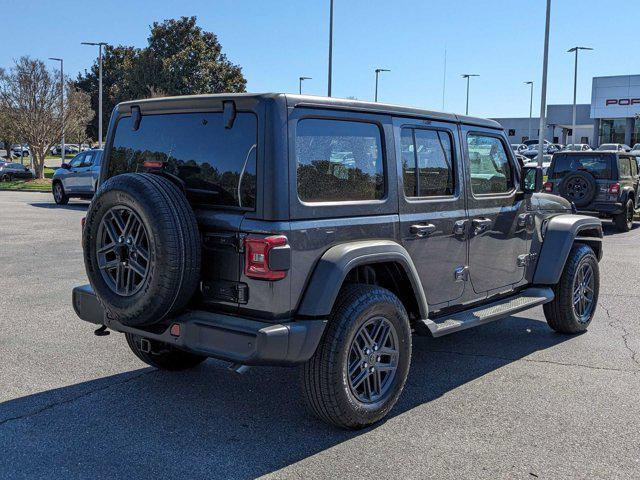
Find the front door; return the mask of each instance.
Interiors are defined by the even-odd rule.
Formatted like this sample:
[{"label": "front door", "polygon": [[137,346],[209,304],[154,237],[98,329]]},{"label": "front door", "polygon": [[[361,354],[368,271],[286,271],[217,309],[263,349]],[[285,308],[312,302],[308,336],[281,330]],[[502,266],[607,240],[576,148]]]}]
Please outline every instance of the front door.
[{"label": "front door", "polygon": [[82,164],[84,160],[84,153],[80,153],[82,154],[77,155],[70,161],[69,165],[70,167],[67,171],[62,180],[63,185],[66,192],[78,192],[79,188],[79,180],[78,173],[82,167]]},{"label": "front door", "polygon": [[460,146],[458,140],[456,125],[443,122],[427,122],[416,120],[394,119],[395,138],[400,138],[396,153],[398,160],[400,231],[403,245],[410,254],[420,277],[427,301],[432,310],[438,310],[462,296],[465,286],[467,244],[465,223],[467,219],[465,210],[464,187]]},{"label": "front door", "polygon": [[92,193],[94,189],[93,180],[93,173],[92,169],[96,152],[94,151],[88,151],[84,153],[84,160],[80,166],[77,170],[78,188],[79,192],[88,194]]},{"label": "front door", "polygon": [[472,127],[463,127],[462,131],[467,159],[468,209],[470,223],[469,230],[469,259],[470,279],[475,293],[482,296],[495,294],[510,290],[523,279],[526,264],[531,260],[527,255],[529,250],[530,228],[532,217],[530,213],[530,198],[519,192],[519,169],[502,135],[494,130],[485,130]]}]

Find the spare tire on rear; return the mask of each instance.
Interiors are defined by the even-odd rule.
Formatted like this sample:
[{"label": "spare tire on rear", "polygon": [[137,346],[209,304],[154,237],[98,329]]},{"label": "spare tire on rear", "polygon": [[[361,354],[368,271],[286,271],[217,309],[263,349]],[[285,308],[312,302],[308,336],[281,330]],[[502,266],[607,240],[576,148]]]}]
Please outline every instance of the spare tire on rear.
[{"label": "spare tire on rear", "polygon": [[83,233],[83,246],[85,266],[90,283],[109,317],[127,326],[145,326],[158,323],[182,310],[192,297],[198,285],[201,260],[201,243],[195,215],[184,194],[173,182],[159,175],[129,173],[111,177],[100,186],[89,208]]},{"label": "spare tire on rear", "polygon": [[559,185],[559,191],[562,197],[574,203],[579,208],[589,205],[597,193],[597,183],[593,175],[585,171],[579,170],[567,174],[562,180]]}]

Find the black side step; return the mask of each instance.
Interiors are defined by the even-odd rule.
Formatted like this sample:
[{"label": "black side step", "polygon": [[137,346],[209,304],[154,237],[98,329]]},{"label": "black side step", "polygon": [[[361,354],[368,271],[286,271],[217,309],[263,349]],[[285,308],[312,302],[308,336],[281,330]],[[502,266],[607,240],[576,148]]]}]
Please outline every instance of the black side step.
[{"label": "black side step", "polygon": [[429,329],[433,337],[438,337],[448,334],[494,321],[524,310],[553,301],[554,295],[551,288],[528,288],[515,295],[486,304],[481,305],[444,317],[432,320],[428,319],[424,322]]}]

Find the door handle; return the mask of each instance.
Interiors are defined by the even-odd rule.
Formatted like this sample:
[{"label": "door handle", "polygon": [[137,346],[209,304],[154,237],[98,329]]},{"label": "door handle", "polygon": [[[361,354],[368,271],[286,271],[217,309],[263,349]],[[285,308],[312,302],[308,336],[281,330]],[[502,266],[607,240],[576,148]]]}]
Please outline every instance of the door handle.
[{"label": "door handle", "polygon": [[436,226],[432,224],[416,224],[410,226],[410,233],[418,237],[425,237],[431,235],[436,230]]},{"label": "door handle", "polygon": [[486,231],[492,224],[493,223],[491,219],[481,218],[476,218],[478,219],[473,219],[472,223],[475,236],[476,235],[478,235]]}]

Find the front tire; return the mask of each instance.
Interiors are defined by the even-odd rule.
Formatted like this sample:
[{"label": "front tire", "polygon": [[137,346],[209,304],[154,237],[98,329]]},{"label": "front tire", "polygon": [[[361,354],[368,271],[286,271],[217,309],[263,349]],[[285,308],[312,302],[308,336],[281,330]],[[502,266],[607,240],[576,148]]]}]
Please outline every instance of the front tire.
[{"label": "front tire", "polygon": [[313,356],[302,368],[302,382],[305,401],[310,411],[322,420],[341,428],[360,429],[383,419],[395,404],[403,389],[409,370],[411,355],[411,333],[408,317],[404,306],[393,293],[381,287],[357,284],[344,287],[341,291],[331,314],[322,340]]},{"label": "front tire", "polygon": [[618,214],[613,217],[614,223],[617,229],[622,232],[626,232],[630,231],[633,227],[633,217],[635,213],[635,208],[633,200],[629,199],[626,203],[624,211],[622,213]]},{"label": "front tire", "polygon": [[193,368],[206,360],[207,357],[201,356],[177,349],[169,345],[153,342],[154,349],[150,351],[145,351],[142,347],[142,337],[129,333],[125,333],[127,344],[135,355],[142,361],[151,366],[162,370],[175,371],[181,371]]},{"label": "front tire", "polygon": [[596,255],[589,246],[577,243],[573,246],[566,261],[564,269],[559,282],[553,288],[555,296],[553,301],[542,306],[549,326],[558,333],[569,334],[576,334],[586,331],[595,313],[599,292],[599,267]]}]

